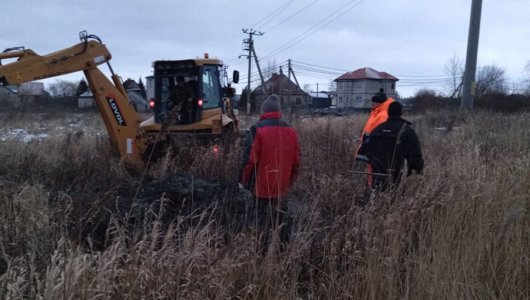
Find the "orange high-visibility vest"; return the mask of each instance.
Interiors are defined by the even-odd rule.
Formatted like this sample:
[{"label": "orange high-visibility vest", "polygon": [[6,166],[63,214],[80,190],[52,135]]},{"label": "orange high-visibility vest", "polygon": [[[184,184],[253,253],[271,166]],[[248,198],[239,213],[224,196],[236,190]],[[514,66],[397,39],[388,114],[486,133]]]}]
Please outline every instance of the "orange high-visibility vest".
[{"label": "orange high-visibility vest", "polygon": [[393,98],[389,98],[384,102],[376,105],[372,108],[369,116],[364,127],[361,137],[361,143],[358,148],[355,156],[356,160],[368,162],[368,159],[364,153],[359,153],[360,148],[361,150],[362,143],[371,133],[377,126],[384,122],[388,120],[388,108],[391,103],[395,101]]},{"label": "orange high-visibility vest", "polygon": [[365,125],[362,135],[362,140],[367,136],[369,136],[375,127],[388,120],[388,108],[391,103],[395,101],[393,98],[388,98],[386,101],[373,107]]}]

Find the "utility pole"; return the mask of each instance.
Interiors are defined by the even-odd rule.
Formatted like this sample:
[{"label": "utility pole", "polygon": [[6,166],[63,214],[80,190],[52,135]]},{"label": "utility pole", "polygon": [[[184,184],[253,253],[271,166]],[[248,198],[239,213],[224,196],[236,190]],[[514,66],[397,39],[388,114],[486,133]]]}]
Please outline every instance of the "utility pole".
[{"label": "utility pole", "polygon": [[[292,68],[291,67],[291,59],[288,60],[289,70],[288,69],[290,75],[291,74],[292,74],[297,86],[301,91],[301,88],[298,82],[294,72]],[[289,78],[290,80],[290,76],[289,74]]]},{"label": "utility pole", "polygon": [[291,74],[290,72],[291,70],[291,59],[288,59],[288,78],[290,81],[291,76],[290,78]]},{"label": "utility pole", "polygon": [[481,14],[482,0],[472,0],[468,38],[465,69],[463,83],[463,94],[461,102],[461,109],[471,110],[473,107],[473,103],[475,92],[475,79],[478,49],[480,25]]},{"label": "utility pole", "polygon": [[243,50],[248,50],[248,55],[246,55],[248,59],[248,68],[247,89],[247,105],[246,109],[247,115],[250,115],[251,111],[250,99],[251,89],[251,65],[253,49],[253,36],[256,35],[260,36],[264,34],[261,32],[256,31],[252,29],[242,29],[242,32],[248,34],[249,38],[244,40],[244,44],[248,45],[246,46],[248,47]]},{"label": "utility pole", "polygon": [[[319,84],[317,81],[316,87],[317,85],[316,92],[316,99],[315,99],[317,102],[317,106],[319,103]],[[311,101],[312,99],[311,104],[312,109],[314,106],[315,108],[315,104],[312,98]],[[310,96],[311,98],[311,95]]]},{"label": "utility pole", "polygon": [[[300,91],[302,91],[302,89],[299,84],[295,74],[291,66],[291,59],[289,59],[288,61],[289,71],[288,69],[289,77],[289,82],[290,80],[290,74],[292,74],[298,88],[297,94]],[[290,120],[288,121],[292,122],[294,111],[293,107],[294,108],[296,104],[294,106],[291,99],[290,87],[289,89],[289,94],[290,112]]]},{"label": "utility pole", "polygon": [[264,93],[264,97],[266,98],[267,96],[267,92],[265,88],[265,84],[263,76],[260,68],[259,61],[257,57],[257,55],[253,46],[252,44],[252,53],[253,53],[256,65],[260,77],[261,83],[262,92]]}]

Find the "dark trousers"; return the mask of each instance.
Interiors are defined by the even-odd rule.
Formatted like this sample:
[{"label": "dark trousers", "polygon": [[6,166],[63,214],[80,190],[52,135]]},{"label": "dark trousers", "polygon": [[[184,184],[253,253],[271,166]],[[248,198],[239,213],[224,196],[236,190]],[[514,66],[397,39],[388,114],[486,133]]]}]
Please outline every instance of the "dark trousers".
[{"label": "dark trousers", "polygon": [[291,221],[288,210],[287,204],[276,199],[255,198],[255,207],[251,222],[255,225],[259,235],[258,242],[259,252],[263,254],[266,253],[272,238],[275,233],[277,236],[280,250],[283,250],[290,239]]}]

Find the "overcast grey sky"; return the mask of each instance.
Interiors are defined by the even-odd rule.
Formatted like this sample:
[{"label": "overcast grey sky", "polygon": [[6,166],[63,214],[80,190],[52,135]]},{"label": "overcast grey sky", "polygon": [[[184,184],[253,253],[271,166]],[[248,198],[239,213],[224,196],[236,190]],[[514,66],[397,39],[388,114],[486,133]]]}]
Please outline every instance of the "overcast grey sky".
[{"label": "overcast grey sky", "polygon": [[[471,0],[265,0],[202,0],[188,1],[153,0],[149,1],[75,0],[0,0],[0,49],[16,46],[24,46],[40,54],[45,54],[77,44],[79,31],[85,30],[100,37],[113,54],[112,67],[124,79],[145,77],[151,74],[151,62],[160,59],[182,59],[200,56],[207,52],[212,56],[220,58],[233,69],[238,69],[246,84],[247,61],[238,55],[244,54],[242,41],[249,36],[242,33],[242,28],[252,28],[265,33],[255,38],[255,47],[263,70],[272,65],[280,66],[291,58],[296,64],[294,69],[301,87],[309,83],[314,91],[318,82],[320,90],[325,90],[330,82],[342,73],[365,67],[387,72],[399,78],[397,89],[402,96],[412,96],[418,89],[429,88],[442,92],[446,90],[447,73],[443,70],[451,57],[456,56],[464,60],[466,52]],[[493,64],[505,70],[507,78],[512,83],[520,82],[526,77],[524,66],[530,59],[530,0],[483,0],[478,62],[480,66]],[[83,77],[81,72],[58,79],[79,80]],[[236,86],[239,93],[244,85],[240,84]]]}]

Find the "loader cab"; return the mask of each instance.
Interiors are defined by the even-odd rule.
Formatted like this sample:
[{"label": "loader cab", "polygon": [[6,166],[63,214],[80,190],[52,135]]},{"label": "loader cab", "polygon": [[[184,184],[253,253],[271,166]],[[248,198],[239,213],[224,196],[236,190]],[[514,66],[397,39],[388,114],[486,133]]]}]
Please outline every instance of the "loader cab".
[{"label": "loader cab", "polygon": [[177,84],[177,78],[184,78],[185,86],[193,97],[191,104],[191,117],[182,122],[190,124],[201,121],[206,111],[222,108],[223,89],[221,85],[222,64],[221,60],[204,58],[205,59],[183,60],[172,60],[156,61],[153,63],[154,71],[154,75],[152,79],[152,84],[154,91],[152,94],[153,102],[152,106],[156,123],[162,123],[166,121],[168,117],[168,113],[172,106],[171,93]]}]

